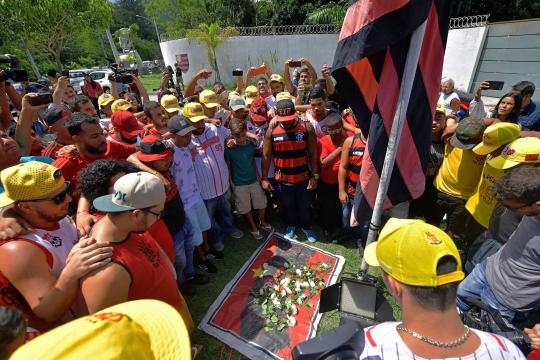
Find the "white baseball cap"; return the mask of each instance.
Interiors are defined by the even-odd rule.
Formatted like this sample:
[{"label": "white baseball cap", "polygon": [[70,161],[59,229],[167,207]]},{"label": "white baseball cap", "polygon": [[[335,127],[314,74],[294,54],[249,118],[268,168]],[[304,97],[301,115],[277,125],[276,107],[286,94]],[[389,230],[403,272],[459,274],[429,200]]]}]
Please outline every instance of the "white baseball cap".
[{"label": "white baseball cap", "polygon": [[93,205],[96,210],[107,213],[116,212],[122,212],[132,210],[150,208],[166,201],[166,197],[165,186],[161,180],[156,176],[146,172],[138,172],[124,175],[117,180],[114,185],[112,194],[102,196],[97,198],[93,201]]}]

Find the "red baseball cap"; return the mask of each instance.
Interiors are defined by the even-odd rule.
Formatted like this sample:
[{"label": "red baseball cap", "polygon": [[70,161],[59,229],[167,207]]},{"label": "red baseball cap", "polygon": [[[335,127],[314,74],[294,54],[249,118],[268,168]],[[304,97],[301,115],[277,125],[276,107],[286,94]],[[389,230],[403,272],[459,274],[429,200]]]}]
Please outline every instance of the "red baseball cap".
[{"label": "red baseball cap", "polygon": [[263,97],[259,97],[254,100],[253,101],[250,108],[250,117],[253,122],[262,123],[267,122],[268,120],[268,107],[266,102]]},{"label": "red baseball cap", "polygon": [[134,114],[128,111],[124,110],[118,110],[112,113],[111,122],[113,126],[117,129],[122,131],[132,136],[139,135],[143,129],[138,122]]},{"label": "red baseball cap", "polygon": [[148,162],[162,160],[172,156],[173,154],[172,150],[166,146],[162,139],[154,135],[147,135],[141,140],[140,147],[140,151],[136,153],[136,157],[141,161]]}]

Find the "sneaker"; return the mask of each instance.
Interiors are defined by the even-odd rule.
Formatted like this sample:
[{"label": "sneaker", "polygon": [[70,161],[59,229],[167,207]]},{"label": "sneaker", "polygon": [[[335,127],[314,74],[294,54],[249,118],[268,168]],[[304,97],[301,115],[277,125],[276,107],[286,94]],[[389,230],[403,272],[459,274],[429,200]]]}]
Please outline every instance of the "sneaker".
[{"label": "sneaker", "polygon": [[293,239],[295,236],[295,227],[293,226],[288,226],[285,231],[285,235],[284,233],[285,238],[289,239]]},{"label": "sneaker", "polygon": [[223,242],[218,242],[220,243],[216,243],[212,244],[212,247],[213,249],[218,251],[221,252],[224,250],[224,246],[225,247]]},{"label": "sneaker", "polygon": [[210,249],[205,255],[207,259],[215,259],[220,260],[224,259],[224,252],[212,249]]},{"label": "sneaker", "polygon": [[203,285],[208,283],[209,281],[209,277],[206,275],[197,273],[194,277],[186,281],[188,283],[190,283],[196,285]]},{"label": "sneaker", "polygon": [[317,241],[315,233],[312,229],[302,229],[302,230],[306,236],[307,240],[312,243],[316,242]]},{"label": "sneaker", "polygon": [[274,231],[274,229],[271,224],[265,223],[260,223],[259,226],[261,229],[265,231],[270,233]]},{"label": "sneaker", "polygon": [[230,235],[232,238],[239,239],[243,237],[244,235],[244,233],[242,231],[237,229],[238,230],[236,230],[232,233]]},{"label": "sneaker", "polygon": [[251,234],[252,235],[254,239],[259,240],[263,238],[263,237],[258,230],[256,231],[252,231]]},{"label": "sneaker", "polygon": [[215,273],[218,271],[217,267],[209,260],[207,259],[197,265],[198,268],[202,271],[209,273]]},{"label": "sneaker", "polygon": [[180,285],[179,288],[182,295],[190,297],[195,295],[196,293],[196,289],[194,285],[188,281],[186,281],[186,282]]}]

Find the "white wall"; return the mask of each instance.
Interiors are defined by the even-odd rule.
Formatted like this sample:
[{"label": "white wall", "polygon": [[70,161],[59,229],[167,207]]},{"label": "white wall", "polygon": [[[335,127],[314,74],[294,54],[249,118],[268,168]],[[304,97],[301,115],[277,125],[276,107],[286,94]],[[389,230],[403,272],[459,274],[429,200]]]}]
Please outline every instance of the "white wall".
[{"label": "white wall", "polygon": [[442,74],[444,78],[453,78],[456,88],[464,91],[469,91],[474,78],[487,33],[487,26],[482,27],[468,28],[450,30],[448,36],[445,54]]},{"label": "white wall", "polygon": [[[289,57],[296,59],[303,57],[308,57],[320,76],[320,69],[325,62],[331,66],[338,40],[338,34],[306,34],[304,35],[246,36],[229,38],[226,42],[217,48],[216,53],[222,81],[226,83],[233,83],[232,70],[238,67],[246,70],[251,66],[257,66],[265,62],[273,72],[283,73],[283,63]],[[443,77],[450,77],[454,79],[457,88],[467,90],[472,82],[486,33],[486,26],[475,28],[455,29],[449,31],[448,39],[443,69]],[[171,65],[175,63],[177,54],[188,54],[190,65],[188,73],[184,75],[184,84],[201,68],[210,68],[208,64],[206,48],[194,41],[190,44],[186,39],[178,39],[160,43],[162,52],[166,65]]]}]

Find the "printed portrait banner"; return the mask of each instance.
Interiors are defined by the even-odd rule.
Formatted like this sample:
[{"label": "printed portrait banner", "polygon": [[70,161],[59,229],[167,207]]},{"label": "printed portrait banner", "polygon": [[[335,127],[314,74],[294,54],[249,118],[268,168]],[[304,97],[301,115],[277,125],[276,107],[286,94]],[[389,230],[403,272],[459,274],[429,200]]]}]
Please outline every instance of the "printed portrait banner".
[{"label": "printed portrait banner", "polygon": [[189,69],[189,63],[188,54],[178,54],[180,55],[176,55],[176,62],[179,66],[182,73],[187,73],[187,72]]},{"label": "printed portrait banner", "polygon": [[227,285],[211,306],[199,325],[199,329],[213,336],[250,359],[292,359],[291,351],[298,344],[316,335],[316,331],[321,315],[318,311],[319,307],[319,295],[312,296],[308,301],[314,305],[310,307],[298,306],[298,312],[295,316],[296,324],[279,331],[275,328],[269,331],[265,331],[265,319],[262,314],[261,306],[255,300],[251,292],[273,285],[273,281],[276,271],[282,271],[287,265],[301,268],[305,266],[312,267],[323,264],[327,267],[322,275],[322,279],[326,287],[336,283],[342,270],[345,261],[342,257],[303,243],[286,239],[280,233],[272,233],[267,239],[253,254],[246,262],[235,276]]}]

